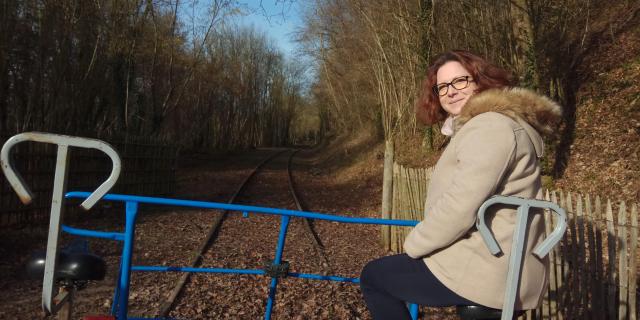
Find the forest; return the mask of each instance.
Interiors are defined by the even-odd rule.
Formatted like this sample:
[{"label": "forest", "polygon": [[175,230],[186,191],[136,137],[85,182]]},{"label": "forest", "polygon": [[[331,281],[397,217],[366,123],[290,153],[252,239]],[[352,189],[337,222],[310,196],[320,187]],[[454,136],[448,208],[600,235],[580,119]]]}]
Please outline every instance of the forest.
[{"label": "forest", "polygon": [[0,9],[0,132],[6,135],[33,130],[112,139],[140,137],[178,146],[182,150],[236,150],[258,146],[284,146],[311,138],[319,142],[363,132],[384,143],[387,160],[402,158],[405,149],[414,149],[415,141],[421,141],[420,154],[433,153],[441,143],[437,125],[427,127],[415,120],[414,105],[426,67],[436,54],[451,49],[466,49],[478,53],[511,71],[521,86],[536,90],[559,102],[564,108],[563,120],[556,139],[548,142],[544,174],[554,180],[564,178],[576,136],[577,117],[583,97],[580,90],[593,92],[602,64],[598,59],[613,56],[607,50],[633,59],[633,48],[615,50],[613,45],[637,29],[639,1],[599,1],[565,0],[543,1],[517,0],[490,1],[358,0],[275,1],[282,5],[300,5],[304,24],[291,32],[299,45],[299,55],[312,65],[285,56],[268,35],[254,27],[238,27],[232,19],[247,12],[247,4],[232,0],[146,0],[60,1],[32,0],[28,1],[4,1]]},{"label": "forest", "polygon": [[220,149],[239,148],[256,145],[283,145],[288,139],[288,130],[295,108],[303,104],[299,72],[294,65],[285,62],[283,56],[265,34],[250,28],[239,28],[225,24],[225,20],[237,10],[232,1],[212,1],[197,7],[204,11],[192,14],[196,1],[4,1],[0,9],[0,71],[0,132],[13,133],[34,130],[102,138],[147,137],[189,149],[208,148]]}]

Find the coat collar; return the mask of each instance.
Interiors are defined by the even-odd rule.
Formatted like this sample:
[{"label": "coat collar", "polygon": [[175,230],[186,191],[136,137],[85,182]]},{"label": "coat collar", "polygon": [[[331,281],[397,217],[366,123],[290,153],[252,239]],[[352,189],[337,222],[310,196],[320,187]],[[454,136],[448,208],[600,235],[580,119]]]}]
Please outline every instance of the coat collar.
[{"label": "coat collar", "polygon": [[454,127],[454,132],[458,132],[463,125],[477,115],[487,112],[496,112],[504,115],[519,123],[530,136],[536,150],[537,155],[541,158],[543,149],[541,135],[548,136],[554,132],[554,127],[560,119],[562,112],[562,107],[547,97],[540,95],[529,89],[513,87],[515,88],[494,89],[490,89],[477,94],[471,97],[466,104],[459,116],[455,118]]},{"label": "coat collar", "polygon": [[454,126],[456,132],[467,122],[472,118],[482,113],[489,112],[497,112],[507,116],[517,121],[520,119],[532,126],[539,134],[547,136],[554,132],[554,126],[560,119],[562,112],[562,107],[547,97],[540,95],[529,89],[513,87],[515,88],[497,89],[490,89],[472,96],[465,105],[460,115],[456,117]]}]

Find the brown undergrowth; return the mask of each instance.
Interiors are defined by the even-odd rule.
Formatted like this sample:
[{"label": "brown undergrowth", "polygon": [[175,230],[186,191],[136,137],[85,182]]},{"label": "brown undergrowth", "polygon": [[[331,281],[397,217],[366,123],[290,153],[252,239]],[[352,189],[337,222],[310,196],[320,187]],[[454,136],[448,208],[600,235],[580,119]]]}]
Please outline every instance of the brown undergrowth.
[{"label": "brown undergrowth", "polygon": [[581,85],[577,94],[576,123],[573,142],[571,146],[569,160],[564,174],[556,181],[555,186],[563,189],[604,196],[614,201],[620,200],[640,202],[640,25],[615,38],[607,41],[585,60],[582,72],[585,80]]}]

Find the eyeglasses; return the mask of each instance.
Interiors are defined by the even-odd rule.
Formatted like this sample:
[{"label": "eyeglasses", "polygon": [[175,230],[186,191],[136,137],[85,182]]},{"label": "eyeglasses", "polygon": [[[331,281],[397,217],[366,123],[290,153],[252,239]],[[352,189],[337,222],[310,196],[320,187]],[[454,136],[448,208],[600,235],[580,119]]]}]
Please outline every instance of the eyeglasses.
[{"label": "eyeglasses", "polygon": [[448,92],[448,88],[450,85],[457,90],[461,90],[466,88],[469,86],[469,82],[475,81],[469,76],[462,76],[460,77],[454,78],[451,82],[438,84],[433,86],[432,89],[434,93],[440,96],[445,96]]}]

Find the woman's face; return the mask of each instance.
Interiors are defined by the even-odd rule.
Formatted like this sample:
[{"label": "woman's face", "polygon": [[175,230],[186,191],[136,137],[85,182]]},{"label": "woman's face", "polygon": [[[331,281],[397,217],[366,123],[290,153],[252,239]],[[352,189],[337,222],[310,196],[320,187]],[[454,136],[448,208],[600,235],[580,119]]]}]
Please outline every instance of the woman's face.
[{"label": "woman's face", "polygon": [[477,86],[470,73],[457,61],[449,61],[439,68],[436,75],[437,85],[440,91],[439,100],[441,105],[445,111],[454,116],[459,114],[469,98],[475,93]]}]

